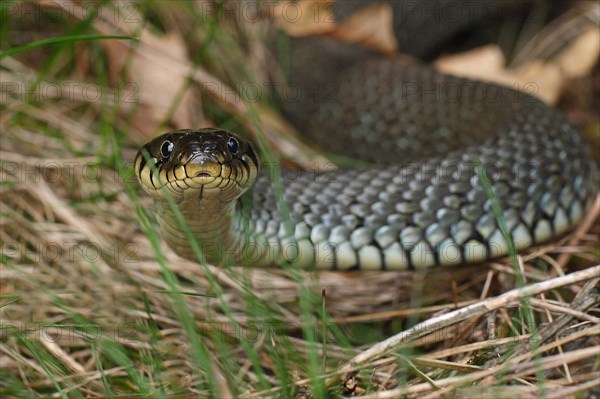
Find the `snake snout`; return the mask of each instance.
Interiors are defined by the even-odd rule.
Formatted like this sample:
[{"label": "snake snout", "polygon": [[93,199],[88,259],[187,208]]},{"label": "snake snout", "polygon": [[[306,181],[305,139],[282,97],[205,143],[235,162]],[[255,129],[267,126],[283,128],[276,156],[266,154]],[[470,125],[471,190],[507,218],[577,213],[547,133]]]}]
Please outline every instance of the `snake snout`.
[{"label": "snake snout", "polygon": [[211,154],[199,153],[191,158],[186,164],[186,172],[189,177],[213,179],[221,175],[221,164],[218,159]]}]

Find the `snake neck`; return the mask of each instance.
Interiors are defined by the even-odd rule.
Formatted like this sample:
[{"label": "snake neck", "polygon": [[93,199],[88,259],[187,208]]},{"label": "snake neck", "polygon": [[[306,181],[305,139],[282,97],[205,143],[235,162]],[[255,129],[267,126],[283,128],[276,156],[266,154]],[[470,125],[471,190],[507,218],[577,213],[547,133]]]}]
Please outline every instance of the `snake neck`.
[{"label": "snake neck", "polygon": [[198,257],[186,230],[193,235],[205,261],[212,264],[227,265],[249,265],[253,267],[266,267],[281,263],[294,264],[308,269],[315,260],[314,247],[305,240],[300,243],[284,232],[283,225],[278,222],[269,223],[261,234],[252,218],[253,197],[251,193],[245,198],[226,203],[217,199],[210,199],[187,201],[181,201],[178,208],[187,228],[181,227],[180,219],[167,203],[158,209],[161,235],[170,247],[179,255],[187,259],[197,261]]},{"label": "snake neck", "polygon": [[187,228],[183,227],[180,219],[168,204],[164,204],[159,208],[161,236],[180,256],[193,260],[198,260],[194,246],[187,233],[191,233],[194,237],[199,250],[207,262],[215,264],[222,264],[231,259],[240,251],[239,247],[244,240],[242,235],[241,220],[238,215],[237,201],[227,202],[220,200],[217,196],[211,197],[206,196],[202,199],[180,201],[177,213],[180,213]]}]

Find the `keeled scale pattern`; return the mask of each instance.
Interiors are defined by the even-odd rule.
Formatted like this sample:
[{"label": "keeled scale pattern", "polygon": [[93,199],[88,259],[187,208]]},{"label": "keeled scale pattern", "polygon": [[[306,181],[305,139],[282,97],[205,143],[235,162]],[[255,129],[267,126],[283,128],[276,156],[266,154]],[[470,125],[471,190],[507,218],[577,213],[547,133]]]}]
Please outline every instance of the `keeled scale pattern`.
[{"label": "keeled scale pattern", "polygon": [[506,88],[442,75],[426,68],[402,65],[395,61],[369,61],[354,67],[339,77],[337,95],[318,105],[319,113],[311,115],[307,135],[333,151],[380,164],[372,170],[339,170],[334,173],[283,172],[284,197],[290,221],[286,228],[269,179],[264,175],[254,188],[250,224],[253,236],[248,240],[264,247],[255,263],[260,264],[281,260],[307,267],[346,269],[380,269],[415,268],[479,261],[506,255],[507,245],[501,234],[489,200],[473,166],[474,159],[481,162],[490,180],[512,238],[519,249],[544,242],[562,233],[579,220],[597,189],[594,180],[596,168],[588,148],[572,125],[559,113],[531,97]]}]

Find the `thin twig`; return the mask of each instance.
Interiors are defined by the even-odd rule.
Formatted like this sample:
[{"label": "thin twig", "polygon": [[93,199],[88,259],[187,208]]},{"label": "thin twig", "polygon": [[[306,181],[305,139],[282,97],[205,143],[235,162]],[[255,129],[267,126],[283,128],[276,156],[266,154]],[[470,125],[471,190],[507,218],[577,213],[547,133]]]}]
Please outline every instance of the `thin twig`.
[{"label": "thin twig", "polygon": [[491,298],[439,316],[431,318],[385,340],[373,346],[367,350],[356,356],[338,370],[337,374],[345,375],[353,372],[370,360],[396,348],[406,342],[428,334],[436,330],[489,312],[519,301],[523,298],[531,296],[563,286],[594,278],[600,275],[600,264],[593,267],[566,275],[520,288],[515,289],[497,297]]}]

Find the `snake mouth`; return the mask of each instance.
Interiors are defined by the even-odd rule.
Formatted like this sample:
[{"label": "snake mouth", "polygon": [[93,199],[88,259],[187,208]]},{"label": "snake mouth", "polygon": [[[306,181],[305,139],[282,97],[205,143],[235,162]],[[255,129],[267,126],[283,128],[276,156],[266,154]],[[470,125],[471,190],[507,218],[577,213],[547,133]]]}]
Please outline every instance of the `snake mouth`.
[{"label": "snake mouth", "polygon": [[223,164],[214,154],[199,153],[189,158],[189,159],[183,166],[185,173],[185,177],[194,179],[200,183],[205,181],[209,182],[223,175]]},{"label": "snake mouth", "polygon": [[199,184],[209,184],[219,178],[223,177],[223,166],[220,162],[211,160],[209,161],[203,160],[200,162],[190,162],[183,166],[186,178],[191,180]]}]

